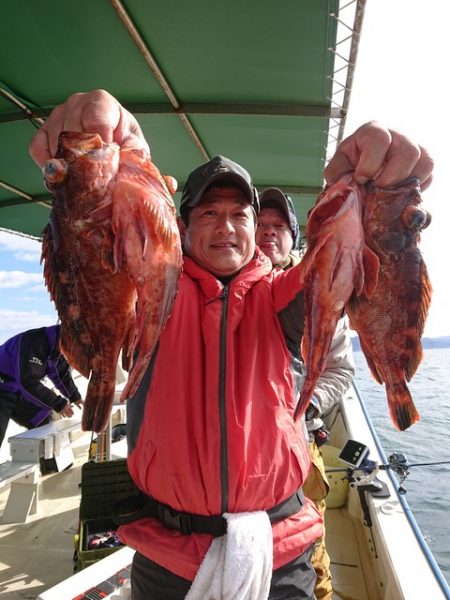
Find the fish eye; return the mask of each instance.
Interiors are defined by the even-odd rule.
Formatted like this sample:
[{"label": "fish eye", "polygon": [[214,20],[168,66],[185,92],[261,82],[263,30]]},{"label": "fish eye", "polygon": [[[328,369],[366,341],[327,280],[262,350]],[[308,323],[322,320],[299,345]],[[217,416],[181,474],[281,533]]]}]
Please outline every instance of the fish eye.
[{"label": "fish eye", "polygon": [[408,229],[417,229],[417,230],[426,228],[430,224],[431,220],[431,215],[426,211],[422,209],[415,206],[407,206],[403,213],[402,218],[403,222]]}]

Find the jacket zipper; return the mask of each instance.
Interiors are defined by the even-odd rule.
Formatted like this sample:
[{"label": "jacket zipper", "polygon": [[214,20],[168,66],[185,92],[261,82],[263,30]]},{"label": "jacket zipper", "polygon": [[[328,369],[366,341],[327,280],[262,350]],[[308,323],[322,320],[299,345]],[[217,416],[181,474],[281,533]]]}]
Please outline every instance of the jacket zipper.
[{"label": "jacket zipper", "polygon": [[219,351],[219,387],[218,391],[219,403],[219,413],[221,437],[220,459],[221,461],[221,513],[227,512],[228,508],[229,491],[228,472],[227,443],[227,429],[226,406],[226,345],[228,301],[229,297],[228,292],[228,286],[224,286],[221,298],[223,301],[220,330]]}]

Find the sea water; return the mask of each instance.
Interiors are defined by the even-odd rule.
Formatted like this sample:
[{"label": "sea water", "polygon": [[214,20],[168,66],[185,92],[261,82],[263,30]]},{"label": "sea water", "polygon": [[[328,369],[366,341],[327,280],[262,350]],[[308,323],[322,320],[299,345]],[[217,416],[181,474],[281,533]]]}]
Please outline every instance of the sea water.
[{"label": "sea water", "polygon": [[429,466],[412,466],[403,486],[407,489],[406,499],[428,545],[441,569],[446,580],[450,583],[450,518],[448,513],[450,505],[450,348],[425,349],[422,363],[408,386],[421,417],[420,421],[404,432],[397,431],[392,424],[388,411],[384,387],[376,383],[370,374],[363,353],[359,351],[354,352],[355,362],[357,367],[355,381],[387,457],[394,452],[403,452],[411,465],[418,463],[435,463],[448,460],[448,464]]}]

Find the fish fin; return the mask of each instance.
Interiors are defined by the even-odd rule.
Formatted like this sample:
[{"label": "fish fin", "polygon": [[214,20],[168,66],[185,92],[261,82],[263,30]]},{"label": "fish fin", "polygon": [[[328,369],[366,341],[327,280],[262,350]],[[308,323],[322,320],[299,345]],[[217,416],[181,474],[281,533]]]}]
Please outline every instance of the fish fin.
[{"label": "fish fin", "polygon": [[409,350],[408,354],[410,355],[406,364],[402,365],[404,369],[404,373],[405,377],[408,382],[412,379],[422,361],[423,357],[423,351],[420,339],[414,336],[414,349]]},{"label": "fish fin", "polygon": [[[89,378],[91,371],[91,365],[93,354],[93,350],[88,331],[84,323],[71,321],[66,323],[62,318],[61,328],[60,345],[62,352],[71,366],[81,373],[84,377]],[[82,344],[80,340],[86,340]]]},{"label": "fish fin", "polygon": [[365,281],[365,271],[363,261],[361,256],[358,252],[356,256],[356,261],[353,280],[353,284],[354,290],[353,288],[352,296],[360,296],[364,287]]},{"label": "fish fin", "polygon": [[55,248],[52,229],[49,223],[44,229],[41,250],[41,257],[40,262],[44,264],[43,272],[45,283],[50,295],[51,300],[55,302],[57,278],[57,271],[56,261],[57,253],[55,252]]},{"label": "fish fin", "polygon": [[176,179],[172,176],[168,175],[162,175],[162,177],[171,195],[173,196],[177,190],[178,186],[178,183]]},{"label": "fish fin", "polygon": [[314,391],[314,387],[309,385],[307,386],[304,385],[301,391],[299,399],[294,411],[293,417],[295,421],[302,416],[309,404]]},{"label": "fish fin", "polygon": [[420,420],[420,416],[414,404],[410,393],[405,383],[403,382],[400,382],[386,387],[389,411],[394,426],[400,431],[404,431],[405,430],[415,423]]},{"label": "fish fin", "polygon": [[302,336],[301,343],[301,355],[303,359],[303,362],[306,362],[305,357],[309,357],[309,336],[306,332],[307,328],[306,323],[305,325],[304,332]]},{"label": "fish fin", "polygon": [[164,293],[159,298],[157,304],[153,298],[146,293],[145,287],[137,286],[136,320],[135,333],[131,354],[135,359],[121,397],[121,402],[135,394],[153,354],[161,332],[165,325],[171,313],[177,290],[180,269],[175,265],[167,265],[161,277],[161,284],[157,286],[160,290],[164,289]]},{"label": "fish fin", "polygon": [[372,357],[370,351],[369,346],[361,335],[359,333],[359,337],[361,349],[364,355],[369,369],[372,376],[378,384],[384,384],[384,379],[379,370],[376,363]]},{"label": "fish fin", "polygon": [[50,294],[50,298],[58,308],[58,314],[61,324],[60,348],[70,365],[78,371],[85,377],[89,378],[91,367],[91,361],[93,352],[88,331],[82,320],[74,316],[77,310],[77,299],[72,297],[73,288],[66,283],[70,278],[70,266],[62,260],[64,252],[55,252],[54,238],[51,226],[47,225],[43,233],[41,260],[44,264],[44,279]]},{"label": "fish fin", "polygon": [[380,262],[379,258],[375,252],[365,245],[363,251],[364,279],[364,284],[360,293],[363,293],[368,299],[372,297],[378,284],[380,266]]},{"label": "fish fin", "polygon": [[409,334],[412,340],[407,338],[409,352],[409,359],[404,366],[406,380],[410,381],[421,363],[423,358],[423,352],[421,343],[421,339],[427,315],[431,300],[432,288],[428,275],[426,266],[423,260],[421,260],[419,270],[420,288],[421,292],[420,303],[416,320],[416,325],[414,331]]},{"label": "fish fin", "polygon": [[128,324],[128,328],[122,348],[121,361],[122,368],[129,373],[133,364],[133,352],[135,336],[136,327],[135,322],[135,313],[132,319],[130,314],[130,320]]},{"label": "fish fin", "polygon": [[124,388],[122,391],[120,398],[120,402],[125,402],[128,398],[133,397],[136,393],[149,365],[149,360],[142,359],[138,360],[134,363]]},{"label": "fish fin", "polygon": [[92,431],[99,433],[105,430],[108,426],[112,405],[114,400],[115,382],[115,373],[108,373],[101,371],[93,371],[89,383],[83,407],[82,422],[82,427],[83,431]]},{"label": "fish fin", "polygon": [[[316,346],[325,347],[325,351],[319,354],[319,360],[317,360],[317,353],[313,352],[310,358],[311,362],[314,366],[312,368],[306,364],[306,376],[300,393],[298,402],[294,412],[294,420],[295,420],[304,413],[309,404],[314,392],[318,380],[326,362],[322,357],[328,355],[329,347],[325,342],[323,346],[321,345],[322,339]],[[331,337],[329,341],[331,342]]]},{"label": "fish fin", "polygon": [[428,272],[424,261],[421,259],[419,270],[419,274],[421,290],[421,300],[417,317],[417,329],[420,338],[422,335],[432,296],[432,286],[428,276]]},{"label": "fish fin", "polygon": [[341,271],[341,267],[343,263],[343,257],[340,253],[336,253],[333,264],[330,270],[329,278],[328,283],[328,289],[331,290],[335,281],[337,277],[340,273]]},{"label": "fish fin", "polygon": [[[334,320],[325,317],[327,316],[316,313],[312,319],[310,318],[305,319],[305,327],[301,344],[301,352],[306,368],[306,374],[300,394],[299,400],[294,413],[294,419],[304,412],[310,401],[315,389],[318,380],[326,365],[326,361],[329,353],[334,332],[335,332],[338,318]],[[309,310],[307,304],[309,299],[305,294],[305,314],[308,314]]]},{"label": "fish fin", "polygon": [[321,251],[336,235],[332,232],[328,232],[314,247],[309,247],[307,251],[301,261],[301,272],[300,277],[303,284],[306,278],[310,273],[312,268],[316,268],[317,256]]}]

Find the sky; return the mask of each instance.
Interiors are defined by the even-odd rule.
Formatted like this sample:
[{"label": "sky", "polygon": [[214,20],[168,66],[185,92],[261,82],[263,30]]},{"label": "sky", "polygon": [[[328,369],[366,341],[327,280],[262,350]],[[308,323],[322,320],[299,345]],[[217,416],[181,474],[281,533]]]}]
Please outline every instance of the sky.
[{"label": "sky", "polygon": [[[450,297],[449,270],[450,252],[444,241],[450,237],[450,201],[446,176],[450,166],[450,113],[449,109],[450,87],[450,37],[447,32],[450,19],[450,6],[443,0],[367,0],[346,130],[346,136],[368,120],[377,120],[405,134],[428,149],[435,161],[434,183],[423,195],[424,206],[432,215],[432,223],[422,234],[421,248],[434,290],[432,302],[424,333],[428,337],[450,335]],[[20,236],[0,232],[0,343],[19,332],[31,328],[55,323],[57,318],[42,279],[39,243]]]},{"label": "sky", "polygon": [[391,128],[399,131],[426,148],[435,160],[433,184],[423,192],[423,206],[432,216],[432,223],[422,233],[420,246],[433,288],[433,298],[423,334],[429,337],[450,335],[450,295],[449,268],[450,252],[444,241],[450,238],[450,116],[450,37],[448,33],[450,18],[450,3],[438,0],[367,0],[345,135],[349,135],[364,122],[376,119]]}]

